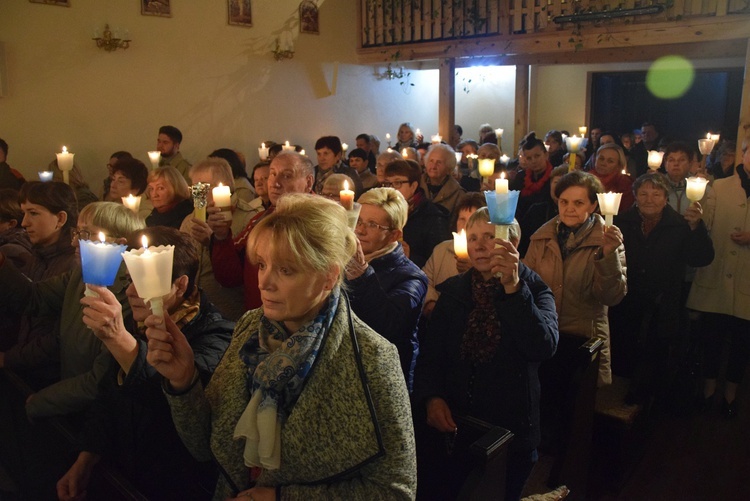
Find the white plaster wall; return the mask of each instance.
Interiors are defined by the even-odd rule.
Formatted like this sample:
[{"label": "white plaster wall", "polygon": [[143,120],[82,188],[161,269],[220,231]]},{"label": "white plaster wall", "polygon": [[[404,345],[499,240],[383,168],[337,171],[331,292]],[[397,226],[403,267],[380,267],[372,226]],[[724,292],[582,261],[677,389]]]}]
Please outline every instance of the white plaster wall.
[{"label": "white plaster wall", "polygon": [[[167,123],[180,127],[184,136],[181,152],[193,163],[220,146],[243,150],[251,166],[257,159],[257,148],[263,139],[288,140],[312,151],[316,138],[334,133],[353,146],[358,132],[376,133],[383,141],[386,131],[395,136],[398,124],[409,119],[426,132],[437,127],[437,71],[410,70],[409,85],[374,78],[375,67],[356,64],[356,3],[350,0],[325,0],[320,3],[320,35],[299,34],[296,24],[298,0],[253,0],[253,28],[228,26],[226,2],[172,1],[172,18],[141,16],[138,0],[71,0],[71,8],[34,4],[24,0],[0,0],[0,40],[6,47],[7,87],[0,101],[0,136],[10,144],[9,162],[32,180],[65,144],[74,154],[91,186],[97,189],[110,153],[125,148],[148,164],[146,151],[154,149],[158,127]],[[107,21],[113,27],[127,28],[133,41],[129,50],[108,53],[96,47],[90,36]],[[292,30],[296,52],[294,59],[276,62],[270,52],[276,38],[285,26]],[[331,94],[335,67],[339,67],[336,92]]]}]

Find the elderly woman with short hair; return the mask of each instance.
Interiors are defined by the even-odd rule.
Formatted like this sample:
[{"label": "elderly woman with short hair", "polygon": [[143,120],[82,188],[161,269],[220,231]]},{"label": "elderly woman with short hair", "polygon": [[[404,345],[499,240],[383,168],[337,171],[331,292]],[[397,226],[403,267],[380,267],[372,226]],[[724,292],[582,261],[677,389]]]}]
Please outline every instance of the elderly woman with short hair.
[{"label": "elderly woman with short hair", "polygon": [[668,204],[670,185],[668,180],[659,173],[640,176],[633,186],[637,205],[616,217],[615,222],[622,232],[628,264],[627,273],[628,293],[620,304],[609,310],[613,342],[622,351],[614,359],[623,361],[624,374],[632,375],[630,391],[626,399],[628,403],[648,403],[652,397],[663,398],[674,366],[674,360],[669,360],[670,348],[677,341],[683,307],[681,290],[687,266],[707,266],[714,258],[713,246],[705,225],[701,220],[702,209],[699,203],[692,204],[682,216]]},{"label": "elderly woman with short hair", "polygon": [[259,222],[248,238],[247,254],[257,267],[263,307],[246,313],[237,324],[231,344],[207,386],[200,381],[192,352],[182,334],[167,317],[150,316],[145,320],[149,342],[147,359],[165,378],[164,385],[178,432],[191,453],[199,460],[216,459],[223,472],[214,495],[215,501],[234,496],[262,501],[280,499],[414,499],[416,488],[416,469],[412,424],[407,389],[399,372],[396,349],[355,315],[341,286],[345,269],[356,249],[356,238],[348,227],[344,208],[317,195],[287,194],[279,200],[275,211]]},{"label": "elderly woman with short hair", "polygon": [[[495,239],[495,227],[490,223],[488,210],[485,206],[473,213],[466,224],[468,252],[472,267],[466,272],[448,279],[437,287],[440,295],[431,317],[416,369],[414,399],[420,450],[420,482],[428,499],[456,499],[455,483],[465,476],[464,464],[450,465],[445,456],[445,434],[461,433],[454,419],[455,414],[470,416],[510,430],[515,435],[508,453],[506,491],[497,497],[516,501],[537,458],[536,448],[540,442],[539,421],[539,394],[538,365],[555,354],[558,338],[557,319],[553,294],[539,276],[521,262],[516,247],[520,230],[517,223],[510,227],[510,240]],[[443,450],[439,452],[434,447],[443,445]],[[418,427],[425,421],[429,428]]]},{"label": "elderly woman with short hair", "polygon": [[358,239],[357,252],[346,269],[346,285],[351,294],[353,311],[371,327],[397,347],[407,386],[411,389],[415,362],[418,351],[417,326],[427,289],[428,280],[424,273],[405,255],[400,242],[408,215],[408,205],[402,194],[394,188],[375,188],[360,196],[361,209],[355,232]]},{"label": "elderly woman with short hair", "polygon": [[149,198],[153,206],[153,210],[146,220],[146,226],[168,226],[178,229],[185,217],[193,211],[193,203],[189,187],[183,176],[176,168],[169,166],[155,168],[149,173],[147,190]]},{"label": "elderly woman with short hair", "polygon": [[615,226],[605,227],[603,218],[596,212],[598,207],[597,194],[603,192],[601,182],[593,175],[580,171],[573,171],[561,177],[554,192],[558,199],[558,215],[545,224],[531,236],[530,244],[523,262],[538,273],[554,294],[559,321],[560,332],[586,338],[600,338],[603,342],[599,371],[599,385],[610,384],[612,380],[609,341],[608,307],[618,304],[626,294],[625,254],[621,231]]}]

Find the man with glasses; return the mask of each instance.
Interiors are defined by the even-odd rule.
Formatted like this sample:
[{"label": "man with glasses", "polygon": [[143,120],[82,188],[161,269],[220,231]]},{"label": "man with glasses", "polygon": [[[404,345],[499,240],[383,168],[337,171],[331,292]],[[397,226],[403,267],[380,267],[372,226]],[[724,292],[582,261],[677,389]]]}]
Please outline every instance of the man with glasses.
[{"label": "man with glasses", "polygon": [[408,204],[408,218],[403,230],[403,236],[405,251],[410,259],[421,268],[425,265],[435,246],[441,242],[451,237],[449,229],[448,212],[442,207],[428,200],[423,190],[420,186],[420,170],[418,165],[415,161],[407,160],[397,160],[388,164],[385,169],[385,181],[381,186],[394,188],[401,193]]},{"label": "man with glasses", "polygon": [[213,233],[211,237],[211,258],[214,275],[218,283],[224,287],[236,287],[242,285],[244,289],[244,305],[247,310],[258,308],[262,304],[258,287],[257,268],[250,263],[246,255],[246,246],[247,238],[258,222],[274,211],[278,198],[287,193],[311,193],[315,182],[315,172],[310,158],[295,152],[283,152],[274,157],[270,164],[267,184],[270,207],[252,218],[244,229],[236,235],[232,234],[230,224],[224,217],[219,209],[210,204],[207,209],[208,217],[207,222]]}]

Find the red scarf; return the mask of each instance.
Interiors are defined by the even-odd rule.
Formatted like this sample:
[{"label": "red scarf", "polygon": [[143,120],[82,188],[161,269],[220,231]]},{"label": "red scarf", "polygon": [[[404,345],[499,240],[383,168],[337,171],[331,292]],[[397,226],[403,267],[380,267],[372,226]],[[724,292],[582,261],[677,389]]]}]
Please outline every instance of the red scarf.
[{"label": "red scarf", "polygon": [[551,163],[548,160],[544,173],[539,180],[535,181],[532,180],[533,175],[532,171],[528,170],[525,171],[524,180],[524,186],[521,191],[521,196],[529,196],[539,192],[550,178],[553,167]]}]

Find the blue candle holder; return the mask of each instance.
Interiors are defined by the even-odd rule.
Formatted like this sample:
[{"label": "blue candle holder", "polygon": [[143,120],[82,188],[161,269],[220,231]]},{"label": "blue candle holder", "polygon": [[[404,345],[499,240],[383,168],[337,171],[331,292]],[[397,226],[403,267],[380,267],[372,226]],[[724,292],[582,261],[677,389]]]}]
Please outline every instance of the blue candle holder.
[{"label": "blue candle holder", "polygon": [[113,285],[122,260],[122,253],[128,249],[126,245],[97,242],[85,240],[79,240],[83,279],[84,283],[94,285],[103,286],[107,287]]},{"label": "blue candle holder", "polygon": [[499,194],[495,191],[484,191],[485,196],[490,216],[491,223],[495,225],[509,225],[513,223],[514,218],[518,202],[520,191],[510,191],[506,194]]}]

